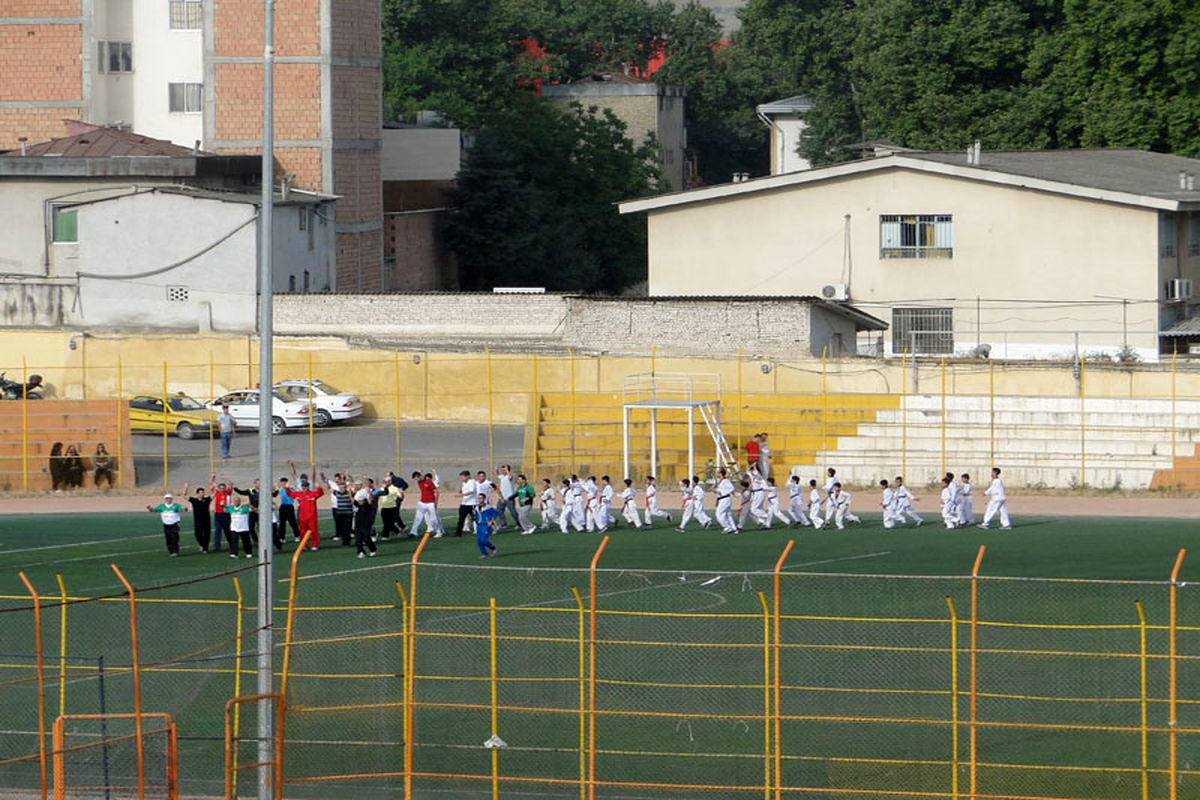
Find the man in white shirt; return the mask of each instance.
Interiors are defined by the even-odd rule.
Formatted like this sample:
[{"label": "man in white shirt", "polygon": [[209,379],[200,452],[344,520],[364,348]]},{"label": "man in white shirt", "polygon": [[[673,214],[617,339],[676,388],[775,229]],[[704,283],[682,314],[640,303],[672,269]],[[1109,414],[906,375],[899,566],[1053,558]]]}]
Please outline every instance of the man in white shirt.
[{"label": "man in white shirt", "polygon": [[599,489],[594,476],[589,476],[581,485],[583,495],[585,522],[585,527],[588,532],[598,531],[602,526],[600,515]]},{"label": "man in white shirt", "polygon": [[918,528],[923,523],[923,518],[918,515],[912,507],[912,503],[918,499],[911,492],[905,484],[902,476],[897,476],[894,483],[895,505],[895,521],[902,522],[906,516],[912,520]]},{"label": "man in white shirt", "polygon": [[498,468],[497,480],[498,500],[497,504],[499,529],[506,525],[506,514],[513,518],[514,525],[521,528],[518,512],[515,502],[516,489],[513,476],[509,465],[505,464]]},{"label": "man in white shirt", "polygon": [[804,504],[803,488],[801,484],[801,478],[797,475],[793,475],[788,482],[789,500],[789,515],[791,516],[793,523],[804,527],[812,524],[805,513]]},{"label": "man in white shirt", "polygon": [[984,493],[989,499],[983,522],[978,527],[988,529],[991,521],[998,512],[1000,519],[1000,526],[1002,530],[1011,530],[1011,525],[1006,502],[1006,493],[1004,485],[1000,477],[1002,471],[998,468],[992,468],[992,483]]},{"label": "man in white shirt", "polygon": [[715,490],[717,495],[715,513],[718,524],[722,527],[723,533],[729,534],[738,532],[738,527],[732,511],[734,488],[733,482],[729,479],[725,467],[717,470],[718,482]]},{"label": "man in white shirt", "polygon": [[669,525],[672,521],[671,514],[660,509],[657,500],[657,491],[656,480],[654,476],[647,476],[645,481],[646,485],[645,490],[646,496],[645,522],[648,527],[652,526],[654,517],[664,518]]},{"label": "man in white shirt", "polygon": [[479,489],[476,481],[472,479],[469,471],[464,470],[460,472],[461,485],[459,494],[460,499],[458,519],[454,535],[461,538],[465,523],[470,522],[473,531],[474,519],[474,513],[478,504]]},{"label": "man in white shirt", "polygon": [[632,480],[627,477],[624,481],[625,487],[619,495],[622,500],[622,515],[627,523],[640,530],[643,526],[638,509],[636,505],[636,491],[632,487]]}]

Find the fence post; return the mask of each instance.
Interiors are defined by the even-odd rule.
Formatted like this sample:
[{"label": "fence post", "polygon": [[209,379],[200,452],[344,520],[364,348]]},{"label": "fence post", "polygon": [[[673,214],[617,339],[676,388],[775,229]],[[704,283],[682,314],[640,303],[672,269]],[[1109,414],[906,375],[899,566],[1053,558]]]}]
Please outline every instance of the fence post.
[{"label": "fence post", "polygon": [[162,418],[162,428],[161,432],[162,440],[163,491],[165,493],[170,491],[168,469],[168,420],[169,408],[168,401],[167,376],[168,370],[167,361],[164,359],[162,367],[162,381],[161,394],[163,411]]},{"label": "fence post", "polygon": [[408,651],[408,663],[405,673],[405,727],[406,731],[404,763],[404,800],[412,800],[413,742],[415,735],[414,705],[415,635],[417,600],[417,574],[419,558],[431,535],[426,531],[413,554],[410,565],[410,600],[408,606],[409,619],[407,633],[409,638]]},{"label": "fence post", "polygon": [[572,349],[568,347],[570,388],[569,387],[570,403],[571,436],[570,437],[571,463],[570,467],[567,471],[569,472],[577,469],[576,434],[576,390],[575,359],[574,354]]},{"label": "fence post", "polygon": [[[240,689],[242,658],[243,612],[243,596],[238,578],[234,576],[233,581],[236,597],[235,648],[234,671],[235,675],[234,686],[234,698],[240,698]],[[235,745],[231,755],[232,760],[231,779],[232,797],[236,797],[238,773],[238,765],[240,750]],[[233,707],[232,733],[233,741],[237,742],[240,731],[240,702]]]},{"label": "fence post", "polygon": [[995,389],[994,362],[989,361],[989,454],[990,458],[989,463],[995,465],[996,461],[995,450]]},{"label": "fence post", "polygon": [[951,784],[951,797],[955,800],[959,797],[959,745],[958,741],[959,733],[958,706],[958,667],[957,616],[952,597],[947,596],[946,601],[950,616],[951,695],[951,726],[952,734],[951,763],[952,767]]},{"label": "fence post", "polygon": [[977,752],[977,664],[978,642],[978,583],[979,573],[986,546],[980,545],[972,572],[971,591],[971,631],[970,654],[970,708],[969,753],[970,797],[977,798],[977,767],[978,763]]},{"label": "fence post", "polygon": [[21,404],[22,426],[22,442],[21,453],[23,490],[28,491],[29,485],[28,450],[28,399],[27,395],[28,377],[27,358],[22,356],[22,385]]},{"label": "fence post", "polygon": [[737,374],[737,401],[738,411],[736,433],[736,440],[733,449],[735,456],[734,461],[738,461],[737,454],[743,443],[743,418],[744,414],[743,377],[742,373],[743,361],[743,351],[739,345],[737,352],[737,360],[736,364]]},{"label": "fence post", "polygon": [[771,614],[763,592],[758,593],[763,612],[763,670],[764,710],[763,721],[764,725],[763,736],[764,758],[764,800],[770,800],[771,794],[772,757],[771,740],[772,727],[771,706],[771,694],[772,690],[771,677]]},{"label": "fence post", "polygon": [[773,682],[774,704],[773,724],[774,734],[774,766],[775,770],[774,793],[775,800],[780,800],[782,787],[781,730],[781,671],[780,667],[781,653],[781,583],[780,578],[783,565],[795,544],[795,540],[789,540],[775,565],[773,573],[774,618],[773,645]]},{"label": "fence post", "polygon": [[313,400],[313,383],[312,354],[311,351],[307,353],[307,376],[308,424],[309,464],[316,464],[315,450]]},{"label": "fence post", "polygon": [[946,432],[947,424],[946,419],[947,373],[945,356],[941,357],[941,410],[940,431],[941,475],[946,475],[946,469],[947,457],[946,450]]},{"label": "fence post", "polygon": [[283,768],[282,743],[284,739],[284,726],[293,632],[298,566],[298,562],[312,536],[311,530],[302,531],[301,539],[292,557],[289,578],[289,590],[282,661],[276,731],[277,750],[275,762],[275,800],[282,800]]},{"label": "fence post", "polygon": [[[408,662],[408,598],[400,581],[396,579],[395,583],[400,597],[401,634],[401,656],[402,694],[401,703],[402,709],[407,710],[407,679],[409,667]],[[407,726],[408,722],[407,714],[402,712],[402,741],[407,742],[409,738]]]},{"label": "fence post", "polygon": [[42,800],[47,800],[47,778],[46,741],[44,687],[42,631],[40,597],[22,570],[18,575],[33,599],[36,645],[35,651],[36,655],[38,710],[38,732],[41,794]]},{"label": "fence post", "polygon": [[[491,727],[492,736],[498,736],[498,679],[497,646],[496,601],[492,596],[489,603],[490,685]],[[499,800],[499,746],[492,746],[491,751],[492,785],[492,800]]]},{"label": "fence post", "polygon": [[1171,475],[1171,488],[1177,490],[1179,486],[1176,463],[1177,453],[1177,439],[1178,435],[1176,411],[1177,401],[1177,374],[1176,365],[1177,349],[1173,349],[1171,360],[1171,456],[1172,460]]},{"label": "fence post", "polygon": [[595,800],[596,716],[596,621],[597,614],[596,571],[598,562],[609,541],[609,536],[605,535],[595,553],[590,564],[589,573],[589,600],[590,612],[589,616],[588,723],[589,727],[588,744],[588,800]]},{"label": "fence post", "polygon": [[1141,794],[1142,800],[1148,800],[1149,796],[1148,781],[1148,738],[1147,715],[1147,635],[1146,620],[1143,607],[1139,600],[1135,604],[1139,619],[1139,646],[1140,690],[1139,694],[1140,708],[1141,771]]},{"label": "fence post", "polygon": [[1080,472],[1079,489],[1086,488],[1086,415],[1085,400],[1086,396],[1085,385],[1085,360],[1081,358],[1079,362],[1080,421]]},{"label": "fence post", "polygon": [[827,454],[828,448],[828,404],[827,381],[827,357],[828,347],[824,346],[822,351],[821,384],[821,395],[822,407],[821,420],[822,442],[822,453],[828,463],[829,459]]},{"label": "fence post", "polygon": [[1176,800],[1178,792],[1177,703],[1177,596],[1179,585],[1178,576],[1187,549],[1180,549],[1170,578],[1169,595],[1169,691],[1168,714],[1169,746],[1169,800]]},{"label": "fence post", "polygon": [[[117,433],[116,452],[116,462],[119,481],[124,482],[126,474],[122,460],[123,427],[125,412],[122,399],[123,372],[121,359],[118,354],[117,367],[116,408],[116,427]],[[129,485],[133,486],[132,477]]]},{"label": "fence post", "polygon": [[398,474],[402,474],[401,459],[401,429],[400,425],[401,411],[401,391],[400,369],[399,350],[396,349],[394,355],[394,384],[395,428],[396,469]]},{"label": "fence post", "polygon": [[586,800],[587,792],[587,763],[586,694],[586,615],[584,606],[578,589],[573,586],[572,591],[576,601],[579,614],[578,621],[578,691],[579,713],[579,786],[580,800]]},{"label": "fence post", "polygon": [[59,646],[60,654],[59,677],[59,715],[65,714],[66,661],[65,650],[66,646],[67,612],[67,595],[64,582],[61,574],[56,572],[56,577],[60,590],[60,641]]},{"label": "fence post", "polygon": [[495,461],[494,454],[494,396],[492,362],[490,348],[485,346],[485,353],[487,384],[488,428],[488,469],[489,475],[494,468]]},{"label": "fence post", "polygon": [[901,474],[908,478],[907,461],[907,396],[908,392],[907,379],[907,361],[908,351],[906,350],[902,353],[901,362],[901,435],[902,440],[901,455]]},{"label": "fence post", "polygon": [[141,705],[140,682],[140,667],[137,637],[136,602],[134,590],[116,565],[110,564],[111,568],[125,587],[129,596],[131,636],[132,670],[134,689],[135,723],[137,762],[137,776],[138,796],[139,800],[145,800],[145,775],[143,729]]},{"label": "fence post", "polygon": [[[215,442],[216,426],[210,422],[208,426],[209,454],[209,475],[216,474],[215,459]],[[209,402],[216,400],[215,391],[215,367],[213,354],[210,347],[209,358]]]}]

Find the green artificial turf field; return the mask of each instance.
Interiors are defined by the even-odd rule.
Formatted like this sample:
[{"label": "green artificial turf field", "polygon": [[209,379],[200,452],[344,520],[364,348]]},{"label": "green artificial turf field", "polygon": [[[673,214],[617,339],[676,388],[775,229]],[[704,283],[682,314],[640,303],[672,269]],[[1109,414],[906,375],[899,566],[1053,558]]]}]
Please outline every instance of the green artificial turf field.
[{"label": "green artificial turf field", "polygon": [[[1195,535],[1192,521],[1016,517],[1014,530],[882,528],[876,514],[845,530],[779,529],[726,536],[714,531],[615,530],[598,566],[595,684],[598,797],[727,797],[760,795],[774,733],[763,727],[764,703],[779,713],[781,783],[817,797],[822,790],[950,795],[955,772],[967,786],[970,574],[981,544],[987,547],[979,590],[978,697],[979,792],[1028,797],[1141,797],[1140,666],[1147,668],[1147,783],[1152,795],[1165,787],[1169,740],[1166,730],[1168,579],[1178,553]],[[510,745],[500,755],[501,793],[511,797],[578,797],[580,704],[580,615],[572,589],[589,604],[587,568],[601,537],[554,533],[496,535],[499,558],[480,562],[472,537],[429,540],[418,575],[414,669],[416,786],[441,796],[490,796],[491,755],[481,743],[495,731]],[[179,725],[183,792],[219,794],[223,703],[236,692],[253,693],[254,574],[247,560],[197,552],[185,518],[181,558],[167,558],[156,516],[145,514],[0,517],[0,595],[6,608],[29,606],[17,571],[23,571],[48,603],[59,593],[58,574],[71,597],[119,594],[114,562],[148,602],[138,605],[145,710],[171,712]],[[288,723],[287,774],[291,780],[346,774],[337,784],[341,797],[371,797],[403,768],[401,701],[404,691],[400,589],[411,594],[412,540],[381,542],[379,559],[361,561],[326,535],[320,551],[302,555],[289,693]],[[60,660],[60,607],[44,614],[50,718],[59,711],[130,710],[128,606],[120,599],[67,606],[66,660]],[[0,760],[36,750],[36,703],[29,678],[34,635],[28,610],[0,616],[0,716],[9,721]],[[1200,727],[1200,633],[1179,632],[1177,719],[1185,731]],[[792,539],[781,588],[779,706],[763,695],[771,680],[770,613],[773,588],[769,573]],[[1182,784],[1196,788],[1200,733],[1176,736]],[[496,600],[498,732],[491,729],[491,598]],[[0,786],[35,786],[36,762],[0,766]],[[1179,588],[1178,625],[1200,627],[1200,606]],[[287,796],[331,797],[330,782],[295,782]],[[276,560],[277,609],[286,603],[288,556]],[[1147,660],[1139,659],[1138,602],[1147,616]],[[236,646],[238,610],[233,575],[243,591],[241,661]],[[99,691],[96,659],[103,656],[107,679]],[[959,620],[952,650],[949,597]],[[994,576],[1072,580],[1005,581]],[[667,786],[722,785],[717,791]]]}]

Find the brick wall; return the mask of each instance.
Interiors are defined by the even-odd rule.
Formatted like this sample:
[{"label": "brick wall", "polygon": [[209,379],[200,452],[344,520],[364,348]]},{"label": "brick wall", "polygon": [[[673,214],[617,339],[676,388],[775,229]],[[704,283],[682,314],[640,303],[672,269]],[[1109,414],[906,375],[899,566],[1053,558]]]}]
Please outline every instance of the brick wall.
[{"label": "brick wall", "polygon": [[[217,139],[262,139],[262,69],[260,64],[218,63],[215,67],[215,90],[217,98],[215,120]],[[274,122],[276,139],[289,140],[317,139],[320,134],[320,69],[318,65],[284,63],[275,65],[275,101]]]},{"label": "brick wall", "polygon": [[36,101],[57,100],[79,101],[82,93],[80,27],[76,25],[0,25],[0,99],[7,101],[32,100]]},{"label": "brick wall", "polygon": [[82,0],[5,0],[0,7],[0,19],[7,17],[42,17],[75,16],[81,15]]},{"label": "brick wall", "polygon": [[[214,5],[214,47],[221,56],[261,57],[263,52],[263,0],[215,0]],[[288,0],[275,4],[274,23],[276,57],[319,55],[319,0]]]},{"label": "brick wall", "polygon": [[452,259],[443,246],[437,231],[442,211],[431,211],[424,213],[394,214],[385,216],[384,239],[384,254],[394,259],[385,270],[385,290],[407,292],[439,290],[451,285]]}]

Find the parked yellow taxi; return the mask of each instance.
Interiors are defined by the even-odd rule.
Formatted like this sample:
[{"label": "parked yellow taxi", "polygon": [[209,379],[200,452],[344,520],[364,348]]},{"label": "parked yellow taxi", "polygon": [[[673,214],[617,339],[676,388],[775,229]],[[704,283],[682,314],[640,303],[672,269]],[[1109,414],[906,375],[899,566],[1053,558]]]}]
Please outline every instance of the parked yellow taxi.
[{"label": "parked yellow taxi", "polygon": [[147,395],[134,396],[129,400],[131,432],[160,433],[164,430],[164,419],[167,432],[186,440],[199,436],[209,436],[216,423],[216,414],[194,399],[181,392],[167,397],[167,410],[164,414],[162,397]]}]

